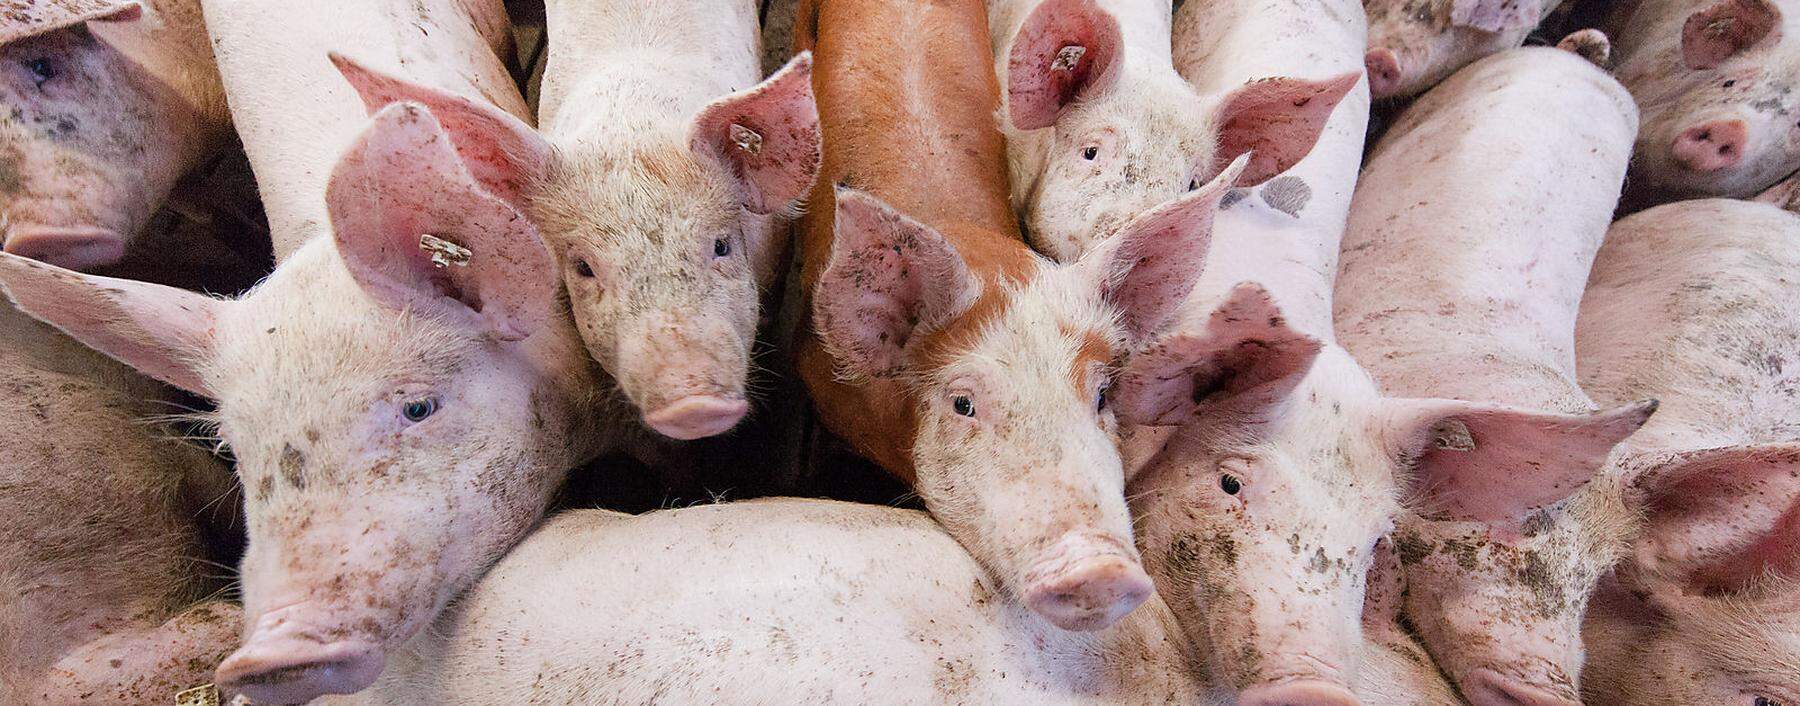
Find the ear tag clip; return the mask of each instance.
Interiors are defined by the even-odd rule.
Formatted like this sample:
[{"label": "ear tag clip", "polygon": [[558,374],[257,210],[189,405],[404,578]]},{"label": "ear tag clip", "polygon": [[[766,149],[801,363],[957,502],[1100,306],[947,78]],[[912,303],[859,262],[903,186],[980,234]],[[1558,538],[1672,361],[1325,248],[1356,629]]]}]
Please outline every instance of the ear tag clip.
[{"label": "ear tag clip", "polygon": [[467,267],[472,256],[472,251],[453,242],[428,234],[421,234],[419,248],[430,255],[432,264],[439,269],[443,269],[453,265],[460,267]]},{"label": "ear tag clip", "polygon": [[760,154],[763,143],[763,138],[760,134],[749,128],[739,124],[734,123],[729,126],[729,137],[739,150],[752,155]]},{"label": "ear tag clip", "polygon": [[1072,71],[1078,64],[1087,51],[1087,47],[1080,45],[1070,45],[1060,48],[1051,66],[1051,70],[1065,72]]}]

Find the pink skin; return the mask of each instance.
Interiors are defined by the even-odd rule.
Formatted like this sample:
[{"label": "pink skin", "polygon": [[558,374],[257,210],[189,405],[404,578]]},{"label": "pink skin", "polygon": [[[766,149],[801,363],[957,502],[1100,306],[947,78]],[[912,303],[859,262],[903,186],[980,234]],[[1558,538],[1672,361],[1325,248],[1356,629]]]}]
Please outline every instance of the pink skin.
[{"label": "pink skin", "polygon": [[1608,23],[1618,78],[1630,91],[1644,112],[1627,187],[1626,206],[1634,210],[1673,200],[1711,196],[1750,197],[1800,169],[1800,126],[1791,116],[1800,106],[1786,84],[1800,58],[1800,50],[1787,37],[1792,5],[1772,0],[1718,0],[1709,4],[1650,0],[1620,5]]},{"label": "pink skin", "polygon": [[1533,27],[1560,4],[1560,0],[1364,0],[1369,29],[1368,50],[1365,59],[1371,93],[1374,98],[1410,98],[1439,83],[1460,68],[1489,55],[1520,46]]},{"label": "pink skin", "polygon": [[[221,438],[234,449],[245,494],[250,544],[241,569],[246,619],[243,648],[218,667],[218,681],[263,702],[292,703],[363,688],[379,673],[387,651],[405,640],[534,523],[565,469],[600,451],[604,440],[589,423],[598,388],[572,328],[559,312],[551,255],[518,210],[480,185],[429,111],[407,102],[383,110],[334,171],[327,196],[334,238],[308,244],[241,301],[217,300],[149,284],[89,277],[6,257],[0,279],[24,309],[154,377],[217,399]],[[432,234],[470,249],[468,264],[438,268],[419,247],[420,234]]]},{"label": "pink skin", "polygon": [[[1559,50],[1535,48],[1502,53],[1474,63],[1418,100],[1401,115],[1369,155],[1349,219],[1336,293],[1337,330],[1386,393],[1509,404],[1584,416],[1599,407],[1575,385],[1574,335],[1577,310],[1590,265],[1610,223],[1636,131],[1635,109],[1623,88],[1585,60]],[[1516,519],[1515,527],[1403,517],[1394,536],[1408,584],[1406,611],[1424,644],[1468,699],[1478,706],[1575,703],[1579,696],[1580,626],[1589,593],[1624,545],[1628,512],[1618,484],[1608,480],[1606,436],[1583,453],[1592,462],[1541,469],[1500,460],[1480,474],[1538,477],[1548,508]],[[1479,230],[1463,227],[1471,218],[1490,225]],[[1540,167],[1551,160],[1561,165],[1552,176]]]},{"label": "pink skin", "polygon": [[0,39],[0,102],[10,107],[10,116],[0,116],[0,213],[5,251],[79,270],[114,264],[171,190],[178,178],[221,148],[227,129],[216,71],[207,52],[197,4],[192,0],[159,0],[146,11],[135,2],[98,3],[96,12],[72,16],[42,14],[12,26]]}]

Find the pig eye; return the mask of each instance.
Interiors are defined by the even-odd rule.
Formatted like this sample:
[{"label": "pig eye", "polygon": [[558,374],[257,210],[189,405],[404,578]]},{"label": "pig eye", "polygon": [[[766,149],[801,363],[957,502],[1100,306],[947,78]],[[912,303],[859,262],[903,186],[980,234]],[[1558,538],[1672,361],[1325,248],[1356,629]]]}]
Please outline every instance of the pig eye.
[{"label": "pig eye", "polygon": [[724,238],[718,238],[713,243],[713,252],[716,257],[723,257],[728,256],[731,252],[731,247],[729,241]]},{"label": "pig eye", "polygon": [[31,71],[36,85],[40,87],[46,82],[55,77],[57,71],[51,60],[47,58],[36,58],[25,62],[25,67]]},{"label": "pig eye", "polygon": [[973,404],[969,397],[960,395],[953,398],[953,409],[956,414],[967,417],[975,417],[975,409]]},{"label": "pig eye", "polygon": [[1221,474],[1219,483],[1221,488],[1225,493],[1235,496],[1241,491],[1241,482],[1236,476],[1229,474]]},{"label": "pig eye", "polygon": [[590,278],[594,277],[594,273],[591,267],[585,259],[576,258],[574,265],[574,269],[579,276],[586,278]]},{"label": "pig eye", "polygon": [[1096,146],[1087,146],[1082,149],[1081,154],[1084,160],[1092,161],[1096,159],[1097,157],[1098,150]]},{"label": "pig eye", "polygon": [[1199,188],[1200,184],[1196,176],[1196,178],[1191,179],[1187,187],[1187,191],[1191,192],[1196,190]]},{"label": "pig eye", "polygon": [[1096,393],[1096,411],[1103,411],[1107,408],[1109,386],[1101,385]]},{"label": "pig eye", "polygon": [[1736,82],[1734,78],[1723,82],[1722,87],[1725,88],[1730,88],[1734,86]]},{"label": "pig eye", "polygon": [[1778,702],[1765,696],[1757,696],[1754,701],[1754,706],[1783,706]]},{"label": "pig eye", "polygon": [[439,402],[434,396],[407,401],[402,408],[402,413],[405,419],[413,423],[418,423],[431,416],[438,410]]}]

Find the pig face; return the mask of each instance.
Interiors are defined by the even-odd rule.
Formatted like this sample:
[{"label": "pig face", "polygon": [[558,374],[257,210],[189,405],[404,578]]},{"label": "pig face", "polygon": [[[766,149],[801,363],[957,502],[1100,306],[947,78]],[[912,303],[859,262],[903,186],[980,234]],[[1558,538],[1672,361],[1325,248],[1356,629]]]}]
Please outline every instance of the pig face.
[{"label": "pig face", "polygon": [[[1563,499],[1602,461],[1611,445],[1642,423],[1648,412],[1643,404],[1590,419],[1455,401],[1379,398],[1368,375],[1343,352],[1290,329],[1261,287],[1241,284],[1213,314],[1202,331],[1171,336],[1130,363],[1119,384],[1119,409],[1181,428],[1134,480],[1131,489],[1147,563],[1155,570],[1164,595],[1190,597],[1173,605],[1185,628],[1212,656],[1214,672],[1240,693],[1240,703],[1356,703],[1349,694],[1363,640],[1359,618],[1376,541],[1389,533],[1406,497],[1430,518],[1512,528],[1528,510]],[[1533,474],[1489,474],[1494,466],[1536,468]]]},{"label": "pig face", "polygon": [[1369,26],[1369,50],[1364,59],[1373,98],[1408,98],[1421,93],[1464,66],[1490,54],[1518,46],[1544,13],[1543,0],[1364,0]]},{"label": "pig face", "polygon": [[1628,181],[1636,199],[1653,198],[1656,202],[1710,196],[1749,197],[1800,168],[1800,99],[1793,94],[1792,68],[1800,55],[1783,39],[1782,12],[1767,0],[1724,0],[1693,11],[1682,25],[1678,48],[1670,37],[1641,48],[1618,68],[1618,78],[1631,90],[1643,114]]},{"label": "pig face", "polygon": [[71,268],[88,268],[111,264],[121,258],[127,241],[141,229],[188,165],[198,158],[203,129],[196,111],[120,52],[88,31],[80,19],[92,17],[113,22],[132,22],[139,15],[136,3],[103,3],[111,12],[67,17],[37,17],[41,23],[12,28],[0,42],[0,164],[0,203],[5,251]]},{"label": "pig face", "polygon": [[1012,259],[998,279],[978,278],[945,235],[897,213],[861,192],[839,190],[834,251],[814,296],[817,329],[846,378],[886,378],[903,384],[910,412],[910,448],[919,494],[948,530],[1029,608],[1064,630],[1097,630],[1113,623],[1147,597],[1152,588],[1140,565],[1124,503],[1116,418],[1107,396],[1114,364],[1163,324],[1197,278],[1218,199],[1242,166],[1241,160],[1208,186],[1145,214],[1085,259],[1059,267],[1009,243]]},{"label": "pig face", "polygon": [[1039,5],[1025,21],[1010,47],[1007,70],[1007,129],[1012,150],[1013,198],[1034,247],[1061,262],[1072,262],[1103,237],[1155,205],[1205,184],[1236,157],[1249,153],[1252,160],[1239,178],[1238,186],[1256,185],[1288,168],[1309,153],[1331,111],[1359,79],[1354,73],[1319,81],[1279,78],[1255,80],[1222,96],[1202,96],[1171,69],[1154,74],[1125,60],[1117,20],[1090,0],[1050,0]]},{"label": "pig face", "polygon": [[244,645],[219,667],[218,681],[261,702],[290,703],[364,688],[380,674],[387,650],[407,639],[536,520],[563,470],[579,460],[590,435],[575,420],[594,386],[573,331],[553,323],[557,304],[551,255],[520,213],[476,184],[430,111],[404,102],[383,110],[337,165],[327,195],[336,241],[313,240],[241,301],[223,301],[153,285],[80,275],[8,256],[0,277],[22,309],[159,379],[217,399],[219,436],[238,458],[250,540],[242,571],[246,624]]}]

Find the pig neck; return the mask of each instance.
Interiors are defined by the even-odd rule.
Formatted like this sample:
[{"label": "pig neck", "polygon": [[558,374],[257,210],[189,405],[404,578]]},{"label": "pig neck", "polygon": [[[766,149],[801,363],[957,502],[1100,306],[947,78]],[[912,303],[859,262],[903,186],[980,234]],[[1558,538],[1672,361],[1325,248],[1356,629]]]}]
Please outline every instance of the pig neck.
[{"label": "pig neck", "polygon": [[1330,344],[1336,340],[1332,322],[1332,296],[1338,261],[1338,243],[1343,229],[1341,220],[1334,227],[1268,228],[1272,219],[1291,219],[1248,202],[1251,196],[1218,213],[1205,270],[1199,282],[1182,307],[1179,330],[1202,331],[1212,312],[1237,283],[1252,281],[1267,289],[1290,327]]}]

